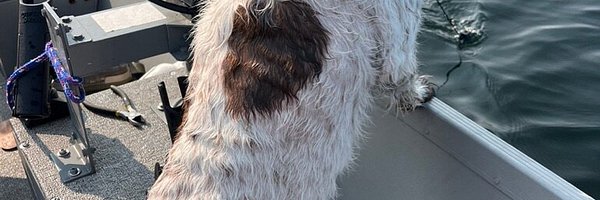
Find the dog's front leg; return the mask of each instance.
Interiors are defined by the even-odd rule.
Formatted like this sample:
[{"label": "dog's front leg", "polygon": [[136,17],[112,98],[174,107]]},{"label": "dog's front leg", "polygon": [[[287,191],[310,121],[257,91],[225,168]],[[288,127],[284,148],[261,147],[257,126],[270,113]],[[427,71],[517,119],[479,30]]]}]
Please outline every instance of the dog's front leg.
[{"label": "dog's front leg", "polygon": [[434,92],[433,85],[428,80],[430,76],[418,76],[418,65],[416,57],[417,45],[416,39],[419,31],[421,18],[421,8],[422,0],[378,0],[374,7],[374,23],[376,27],[379,46],[380,66],[379,83],[384,89],[390,93],[392,105],[397,105],[402,110],[411,110],[425,102],[431,99]]}]

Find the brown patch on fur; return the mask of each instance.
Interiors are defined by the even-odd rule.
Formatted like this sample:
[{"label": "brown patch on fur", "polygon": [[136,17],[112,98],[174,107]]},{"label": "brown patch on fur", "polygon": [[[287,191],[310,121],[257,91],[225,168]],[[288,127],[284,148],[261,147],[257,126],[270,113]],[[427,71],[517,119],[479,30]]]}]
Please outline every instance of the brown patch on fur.
[{"label": "brown patch on fur", "polygon": [[309,82],[319,77],[325,57],[327,44],[329,40],[327,32],[322,26],[316,16],[317,15],[308,4],[294,1],[287,1],[275,3],[272,8],[258,11],[264,6],[253,0],[248,7],[249,13],[241,6],[236,12],[232,34],[228,41],[229,51],[223,63],[225,92],[227,96],[226,111],[234,117],[240,117],[248,119],[257,115],[267,116],[282,109],[284,105],[296,99],[297,92]]}]

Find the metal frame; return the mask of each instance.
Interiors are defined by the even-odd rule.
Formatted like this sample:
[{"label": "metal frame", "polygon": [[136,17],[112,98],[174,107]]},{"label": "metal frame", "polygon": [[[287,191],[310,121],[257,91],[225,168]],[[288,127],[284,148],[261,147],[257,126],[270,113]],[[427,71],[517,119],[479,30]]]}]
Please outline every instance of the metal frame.
[{"label": "metal frame", "polygon": [[34,199],[46,199],[45,195],[41,188],[38,181],[28,163],[29,163],[29,159],[28,158],[23,151],[29,148],[30,144],[28,142],[24,142],[20,144],[19,144],[18,148],[19,148],[18,152],[21,159],[20,159],[24,170],[28,180]]},{"label": "metal frame", "polygon": [[481,126],[435,97],[431,102],[425,105],[429,112],[418,112],[410,117],[402,118],[403,122],[440,147],[491,184],[513,199],[550,199],[591,200],[594,199],[559,176]]},{"label": "metal frame", "polygon": [[[59,55],[59,59],[67,71],[72,75],[83,77],[112,70],[114,66],[159,54],[169,52],[183,60],[187,59],[189,43],[189,33],[192,27],[191,20],[182,14],[167,10],[147,2],[143,2],[78,16],[67,16],[59,17],[56,8],[47,3],[43,3],[42,14],[46,19],[51,40]],[[71,133],[70,146],[62,149],[55,153],[49,155],[59,173],[62,182],[66,183],[91,174],[95,173],[93,154],[95,149],[90,145],[86,128],[80,105],[72,102],[67,97],[67,104],[75,132]],[[128,8],[138,8],[142,6],[154,12],[159,17],[155,20],[151,20],[136,24],[129,24],[115,30],[105,30],[94,17],[103,14],[113,16],[128,12]],[[129,19],[119,19],[112,20],[124,20],[127,24]],[[142,43],[144,48],[139,48]],[[77,95],[80,91],[74,91]],[[120,52],[115,52],[116,48]]]},{"label": "metal frame", "polygon": [[[81,77],[85,77],[114,70],[115,66],[168,52],[172,53],[179,60],[187,60],[189,41],[189,33],[193,25],[187,15],[165,9],[148,2],[142,2],[78,16],[62,16],[58,22],[66,27],[63,49],[69,52],[71,66],[75,66],[71,71]],[[121,26],[114,29],[103,27],[102,20],[117,24]],[[154,18],[147,20],[142,18]]]},{"label": "metal frame", "polygon": [[[69,182],[88,175],[95,173],[95,169],[92,156],[94,149],[90,146],[86,131],[83,117],[80,105],[72,102],[66,97],[70,114],[75,130],[71,135],[70,141],[71,145],[67,149],[62,149],[58,152],[50,155],[51,158],[58,170],[62,182]],[[71,29],[63,23],[61,18],[59,18],[53,7],[47,3],[43,3],[42,15],[46,18],[51,40],[59,55],[59,59],[68,72],[73,74],[73,70],[67,48],[67,34]],[[79,91],[73,91],[77,94]],[[79,88],[75,86],[71,88]]]}]

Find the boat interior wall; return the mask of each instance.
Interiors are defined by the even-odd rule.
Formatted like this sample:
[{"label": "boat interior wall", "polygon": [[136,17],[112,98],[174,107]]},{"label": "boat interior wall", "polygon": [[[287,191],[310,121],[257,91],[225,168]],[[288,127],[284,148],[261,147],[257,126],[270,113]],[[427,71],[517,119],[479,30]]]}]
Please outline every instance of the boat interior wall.
[{"label": "boat interior wall", "polygon": [[499,138],[435,97],[431,102],[409,114],[396,116],[377,108],[373,114],[374,124],[370,129],[370,135],[366,145],[360,151],[356,168],[340,181],[342,199],[364,199],[383,195],[384,199],[393,199],[397,196],[401,199],[570,199],[592,199],[591,197]]}]

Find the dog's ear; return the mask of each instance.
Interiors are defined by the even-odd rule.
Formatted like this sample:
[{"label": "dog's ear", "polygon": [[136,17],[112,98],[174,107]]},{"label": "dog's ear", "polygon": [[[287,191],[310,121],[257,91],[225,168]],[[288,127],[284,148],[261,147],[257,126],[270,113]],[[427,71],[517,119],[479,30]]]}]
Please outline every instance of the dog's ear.
[{"label": "dog's ear", "polygon": [[319,21],[314,10],[306,3],[291,1],[278,2],[268,6],[261,6],[253,0],[246,9],[240,7],[237,11],[233,24],[232,33],[228,41],[229,51],[223,63],[224,77],[224,85],[227,98],[226,110],[235,118],[239,117],[248,119],[257,115],[268,116],[274,112],[279,111],[286,105],[296,100],[298,91],[304,87],[307,83],[316,79],[321,72],[329,39],[328,34]]}]

